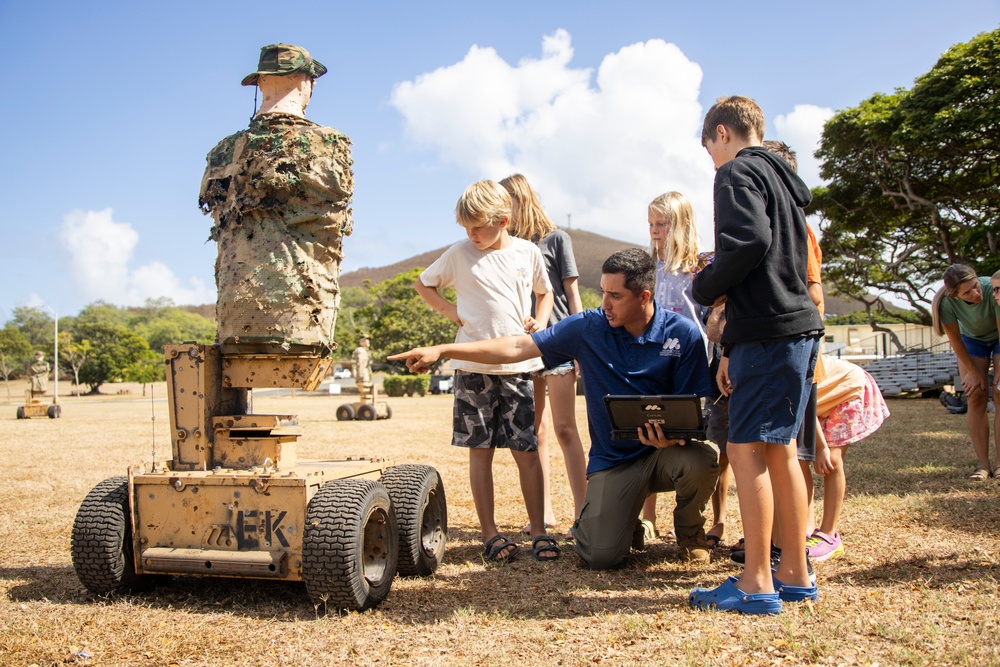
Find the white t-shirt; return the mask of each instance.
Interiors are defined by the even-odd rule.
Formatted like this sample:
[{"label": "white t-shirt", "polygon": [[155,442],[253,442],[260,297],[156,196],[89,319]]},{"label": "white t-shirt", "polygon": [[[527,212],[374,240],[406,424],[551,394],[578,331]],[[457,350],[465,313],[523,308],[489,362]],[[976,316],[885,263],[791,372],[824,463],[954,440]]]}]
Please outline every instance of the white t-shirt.
[{"label": "white t-shirt", "polygon": [[[502,249],[481,251],[468,239],[450,246],[444,254],[419,276],[425,286],[438,288],[452,287],[456,290],[458,315],[462,324],[456,336],[456,343],[484,340],[500,337],[525,334],[524,319],[531,315],[531,297],[533,293],[547,293],[552,291],[545,269],[543,257],[537,246],[527,241],[512,237],[510,246]],[[466,361],[453,360],[450,365],[452,369],[488,374],[510,374],[534,371],[543,368],[542,359],[536,358],[513,364],[484,364]]]}]

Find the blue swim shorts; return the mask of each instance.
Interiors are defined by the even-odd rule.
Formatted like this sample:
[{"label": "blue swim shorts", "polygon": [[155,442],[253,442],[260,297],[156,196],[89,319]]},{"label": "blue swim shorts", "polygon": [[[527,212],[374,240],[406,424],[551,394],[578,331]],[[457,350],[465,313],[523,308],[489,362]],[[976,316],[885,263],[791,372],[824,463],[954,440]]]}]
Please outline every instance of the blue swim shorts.
[{"label": "blue swim shorts", "polygon": [[788,444],[798,435],[811,391],[813,374],[819,344],[816,336],[772,341],[735,343],[730,351],[728,373],[733,387],[729,402],[729,443],[762,442],[776,444]]},{"label": "blue swim shorts", "polygon": [[970,357],[974,357],[986,359],[990,359],[995,356],[1000,355],[1000,340],[989,342],[985,342],[962,335],[962,340]]}]

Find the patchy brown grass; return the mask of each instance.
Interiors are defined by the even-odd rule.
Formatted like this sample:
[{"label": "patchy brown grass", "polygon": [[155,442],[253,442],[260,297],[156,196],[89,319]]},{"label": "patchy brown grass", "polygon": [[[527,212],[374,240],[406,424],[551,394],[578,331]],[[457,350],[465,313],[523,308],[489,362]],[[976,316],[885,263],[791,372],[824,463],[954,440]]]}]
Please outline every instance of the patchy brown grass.
[{"label": "patchy brown grass", "polygon": [[[179,578],[149,594],[100,602],[85,592],[72,571],[69,543],[73,517],[84,495],[102,479],[123,473],[130,464],[170,455],[164,385],[155,386],[155,402],[131,384],[128,394],[64,399],[62,420],[15,420],[15,405],[0,403],[0,459],[6,463],[0,482],[0,665],[435,665],[442,664],[637,665],[670,664],[971,665],[1000,664],[1000,486],[995,480],[976,484],[965,480],[974,463],[963,417],[949,415],[935,400],[892,401],[893,416],[877,434],[853,448],[847,458],[849,491],[842,523],[847,554],[817,566],[822,596],[817,604],[790,605],[779,617],[761,618],[690,611],[685,600],[693,585],[714,585],[737,570],[722,547],[708,566],[685,567],[672,560],[677,547],[657,541],[619,572],[584,571],[570,548],[556,563],[538,563],[525,555],[508,567],[484,568],[467,478],[466,456],[450,446],[450,396],[392,399],[394,417],[389,421],[337,423],[333,412],[343,399],[335,396],[256,397],[256,412],[299,413],[306,433],[300,445],[300,458],[370,455],[434,465],[445,479],[451,528],[444,565],[432,579],[396,579],[387,601],[372,613],[318,616],[301,585],[218,579]],[[501,452],[496,463],[498,522],[512,537],[525,520],[514,464]],[[557,473],[552,479],[564,531],[572,507],[564,476]],[[730,540],[740,535],[735,491],[730,508]],[[661,529],[669,526],[671,496],[661,494]],[[561,472],[562,460],[556,452],[552,470]]]}]

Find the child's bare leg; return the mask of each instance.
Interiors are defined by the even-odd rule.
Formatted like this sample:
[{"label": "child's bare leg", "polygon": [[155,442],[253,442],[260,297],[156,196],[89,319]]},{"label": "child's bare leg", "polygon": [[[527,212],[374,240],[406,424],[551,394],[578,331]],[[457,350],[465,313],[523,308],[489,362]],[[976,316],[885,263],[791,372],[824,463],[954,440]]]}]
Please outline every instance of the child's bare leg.
[{"label": "child's bare leg", "polygon": [[[814,497],[815,491],[811,465],[812,462],[799,460],[799,462],[805,484],[805,488],[807,504],[806,521],[806,535],[811,535],[815,528],[815,502]],[[825,506],[825,487],[826,481],[824,481],[824,508]],[[830,478],[826,477],[825,480]]]},{"label": "child's bare leg", "polygon": [[[497,535],[499,531],[495,523],[494,488],[492,469],[492,465],[495,452],[495,448],[473,448],[469,450],[470,456],[470,484],[475,507],[481,528],[482,538],[484,542]],[[500,555],[505,556],[512,548]]]},{"label": "child's bare leg", "polygon": [[720,454],[719,463],[719,476],[716,488],[712,495],[713,525],[705,535],[717,537],[721,541],[725,536],[725,531],[728,502],[728,496],[730,481],[730,470],[728,454]]},{"label": "child's bare leg", "polygon": [[804,480],[796,453],[796,447],[793,441],[790,445],[768,444],[765,451],[765,457],[773,491],[774,510],[778,517],[782,532],[782,557],[775,576],[780,582],[793,586],[811,586],[808,576],[805,547],[806,535],[805,535],[807,504]]},{"label": "child's bare leg", "polygon": [[642,513],[642,519],[651,522],[655,528],[656,524],[656,508],[657,494],[653,493],[648,496],[647,497],[643,504]]},{"label": "child's bare leg", "polygon": [[[543,499],[541,465],[536,451],[522,452],[511,450],[514,459],[518,469],[520,485],[531,527],[530,532],[532,538],[547,534],[543,519],[543,511],[544,503]],[[550,553],[544,550],[543,554]]]},{"label": "child's bare leg", "polygon": [[[557,525],[552,504],[550,485],[550,459],[548,449],[548,441],[549,427],[546,408],[546,379],[542,377],[533,378],[535,415],[535,432],[538,445],[538,452],[542,475],[545,522],[551,525]],[[530,532],[529,526],[524,527]]]},{"label": "child's bare leg", "polygon": [[587,483],[586,474],[586,458],[577,425],[575,411],[576,383],[576,373],[572,372],[561,375],[554,375],[547,377],[548,392],[554,430],[563,454],[568,480],[574,503],[574,522],[579,516],[585,500]]},{"label": "child's bare leg", "polygon": [[820,531],[832,536],[837,529],[846,491],[846,476],[844,468],[844,458],[848,446],[842,447],[832,447],[830,451],[831,459],[835,469],[824,477],[823,512]]},{"label": "child's bare leg", "polygon": [[[745,568],[738,584],[739,589],[746,593],[774,593],[770,569],[770,546],[774,508],[772,491],[765,454],[765,442],[749,443],[728,443],[727,450],[737,488],[745,540]],[[795,450],[793,446],[790,450],[794,456]]]}]

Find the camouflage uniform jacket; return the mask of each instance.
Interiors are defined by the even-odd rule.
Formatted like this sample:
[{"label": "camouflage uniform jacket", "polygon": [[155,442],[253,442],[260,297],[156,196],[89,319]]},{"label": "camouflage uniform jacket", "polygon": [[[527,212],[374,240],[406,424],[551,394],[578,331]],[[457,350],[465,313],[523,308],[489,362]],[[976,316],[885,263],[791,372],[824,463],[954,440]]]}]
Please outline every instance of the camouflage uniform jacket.
[{"label": "camouflage uniform jacket", "polygon": [[272,113],[254,118],[248,129],[225,138],[207,155],[207,166],[201,185],[199,205],[215,222],[209,236],[219,244],[216,264],[218,343],[277,343],[286,349],[292,345],[317,346],[326,350],[334,348],[334,330],[339,301],[339,278],[343,237],[351,233],[353,224],[349,207],[353,189],[349,138],[337,131],[292,114]]}]

